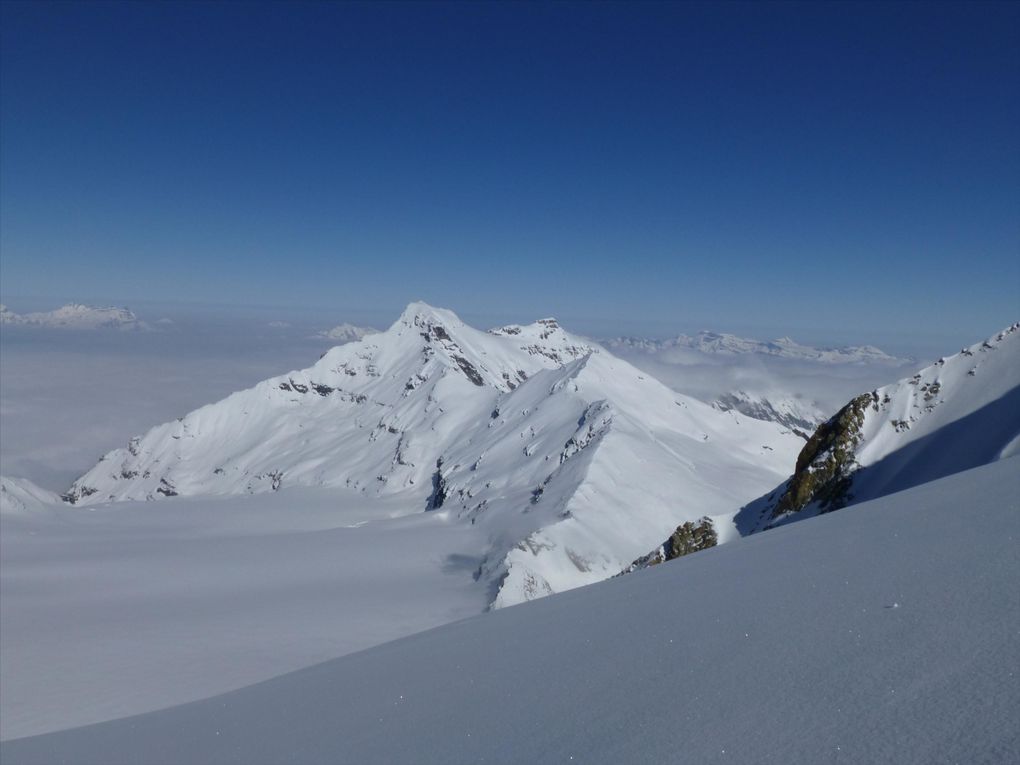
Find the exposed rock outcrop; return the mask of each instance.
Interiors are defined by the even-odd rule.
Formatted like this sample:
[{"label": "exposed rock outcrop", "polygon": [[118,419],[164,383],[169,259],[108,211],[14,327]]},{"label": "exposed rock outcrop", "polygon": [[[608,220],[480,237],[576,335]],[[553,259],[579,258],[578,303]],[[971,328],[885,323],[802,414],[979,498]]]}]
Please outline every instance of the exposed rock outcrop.
[{"label": "exposed rock outcrop", "polygon": [[647,555],[636,560],[622,573],[629,573],[696,552],[714,547],[718,544],[718,535],[710,518],[703,517],[695,522],[688,521],[679,525],[670,537],[665,540],[660,546]]}]

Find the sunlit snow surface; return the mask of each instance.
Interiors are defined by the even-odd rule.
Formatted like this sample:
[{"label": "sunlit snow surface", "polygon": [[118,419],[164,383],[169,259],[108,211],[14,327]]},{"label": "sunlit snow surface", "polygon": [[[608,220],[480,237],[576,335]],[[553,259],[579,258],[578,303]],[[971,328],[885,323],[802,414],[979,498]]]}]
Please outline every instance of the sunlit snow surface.
[{"label": "sunlit snow surface", "polygon": [[0,541],[0,736],[7,738],[93,722],[200,698],[483,611],[489,594],[472,581],[471,570],[477,566],[484,543],[471,525],[451,523],[443,513],[427,513],[378,498],[369,503],[350,491],[303,489],[252,497],[208,499],[177,498],[163,503],[122,503],[90,509],[34,504],[24,486],[4,480]]},{"label": "sunlit snow surface", "polygon": [[842,511],[768,532],[615,580],[449,625],[217,697],[151,714],[2,745],[4,765],[28,763],[510,763],[533,762],[853,763],[1016,762],[1020,759],[1020,686],[1018,682],[1020,606],[1015,587],[1020,573],[1020,471],[1014,457]]},{"label": "sunlit snow surface", "polygon": [[786,427],[713,408],[674,391],[596,345],[565,331],[551,318],[485,332],[469,327],[451,312],[414,302],[388,330],[329,350],[313,366],[275,377],[152,429],[106,455],[71,487],[70,496],[77,505],[144,499],[162,503],[176,496],[261,494],[297,487],[350,488],[369,498],[400,498],[404,506],[448,511],[456,520],[484,531],[489,545],[474,574],[497,608],[612,577],[682,522],[717,515],[721,537],[736,533],[731,520],[737,508],[783,480],[803,442]]}]

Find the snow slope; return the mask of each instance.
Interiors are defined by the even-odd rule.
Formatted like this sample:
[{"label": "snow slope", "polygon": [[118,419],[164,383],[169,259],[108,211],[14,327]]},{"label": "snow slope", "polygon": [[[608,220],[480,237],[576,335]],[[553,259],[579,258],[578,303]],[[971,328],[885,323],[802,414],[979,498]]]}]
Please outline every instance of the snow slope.
[{"label": "snow slope", "polygon": [[27,479],[0,476],[0,513],[11,514],[31,513],[55,505],[60,502],[60,498],[56,493],[43,489]]},{"label": "snow slope", "polygon": [[69,329],[106,329],[141,330],[150,328],[147,323],[139,320],[135,314],[127,308],[109,307],[96,307],[79,304],[69,304],[51,311],[17,314],[9,310],[6,306],[0,305],[0,324],[46,328]]},{"label": "snow slope", "polygon": [[782,479],[802,442],[785,428],[717,410],[676,393],[600,348],[564,332],[553,319],[481,332],[464,325],[453,313],[419,303],[410,305],[389,330],[330,350],[311,368],[274,378],[159,427],[109,455],[72,485],[68,497],[77,504],[190,495],[256,494],[297,486],[345,487],[371,497],[398,497],[408,511],[442,510],[486,533],[491,548],[475,574],[492,592],[494,605],[501,607],[613,576],[680,522],[705,515],[718,516],[722,535],[733,534],[732,512]]},{"label": "snow slope", "polygon": [[986,340],[941,359],[911,377],[856,397],[814,434],[797,459],[795,474],[775,495],[742,511],[742,520],[751,519],[759,526],[792,516],[834,509],[897,491],[1020,453],[1020,322]]},{"label": "snow slope", "polygon": [[216,697],[154,713],[35,738],[7,741],[0,749],[5,765],[44,763],[388,763],[535,762],[852,763],[1015,762],[1020,760],[1020,686],[1015,679],[1020,602],[1014,589],[1020,570],[1020,472],[1013,458],[857,506],[853,510],[812,519],[615,580],[443,627]]}]

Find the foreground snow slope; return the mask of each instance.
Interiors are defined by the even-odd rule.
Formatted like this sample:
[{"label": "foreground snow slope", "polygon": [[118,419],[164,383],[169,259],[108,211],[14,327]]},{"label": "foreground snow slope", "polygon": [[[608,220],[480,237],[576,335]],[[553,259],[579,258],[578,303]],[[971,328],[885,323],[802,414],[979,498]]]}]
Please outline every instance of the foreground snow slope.
[{"label": "foreground snow slope", "polygon": [[802,442],[786,428],[716,409],[673,391],[597,346],[567,333],[550,319],[483,332],[468,327],[452,313],[415,302],[388,330],[330,350],[313,367],[269,380],[159,427],[109,455],[72,485],[68,498],[79,505],[134,499],[161,499],[178,495],[255,494],[299,486],[345,487],[371,497],[396,497],[410,510],[443,510],[486,533],[490,548],[475,576],[492,590],[494,606],[508,605],[612,577],[684,520],[718,515],[721,535],[734,534],[731,518],[737,508],[784,478]]},{"label": "foreground snow slope", "polygon": [[769,532],[613,581],[450,625],[207,700],[124,720],[2,744],[4,765],[39,763],[505,763],[538,762],[852,763],[1017,762],[1020,754],[1017,626],[1020,609],[1014,586],[1020,571],[1020,469],[1012,458],[843,511]]}]

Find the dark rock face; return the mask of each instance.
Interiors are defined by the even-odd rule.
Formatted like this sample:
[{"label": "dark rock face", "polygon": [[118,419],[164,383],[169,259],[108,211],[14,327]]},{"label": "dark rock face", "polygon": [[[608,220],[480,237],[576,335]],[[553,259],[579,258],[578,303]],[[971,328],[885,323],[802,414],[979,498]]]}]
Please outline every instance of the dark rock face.
[{"label": "dark rock face", "polygon": [[484,380],[476,368],[466,359],[458,355],[451,356],[466,377],[476,386],[484,386]]},{"label": "dark rock face", "polygon": [[177,496],[178,493],[172,483],[171,483],[164,478],[160,478],[160,483],[155,492],[168,497]]},{"label": "dark rock face", "polygon": [[72,489],[62,496],[62,499],[69,504],[74,504],[80,499],[96,494],[98,490],[92,487],[86,485],[82,485],[77,487],[72,487]]},{"label": "dark rock face", "polygon": [[426,510],[429,511],[441,508],[447,497],[447,488],[446,481],[442,473],[442,469],[443,461],[441,457],[436,461],[436,469],[432,477],[433,490],[428,499],[426,505]]},{"label": "dark rock face", "polygon": [[797,512],[817,501],[823,511],[834,510],[845,506],[853,496],[849,492],[852,482],[852,476],[857,468],[855,450],[861,439],[861,432],[868,407],[878,405],[877,393],[869,393],[858,396],[817,429],[799,455],[794,473],[772,512],[773,519],[789,512]]},{"label": "dark rock face", "polygon": [[665,553],[665,560],[669,560],[712,547],[716,546],[718,542],[718,537],[711,520],[704,516],[696,523],[690,521],[680,525],[663,545]]},{"label": "dark rock face", "polygon": [[629,573],[702,550],[711,548],[718,544],[718,535],[710,518],[704,517],[695,522],[686,522],[678,526],[671,536],[664,543],[647,555],[634,561],[623,573]]}]

